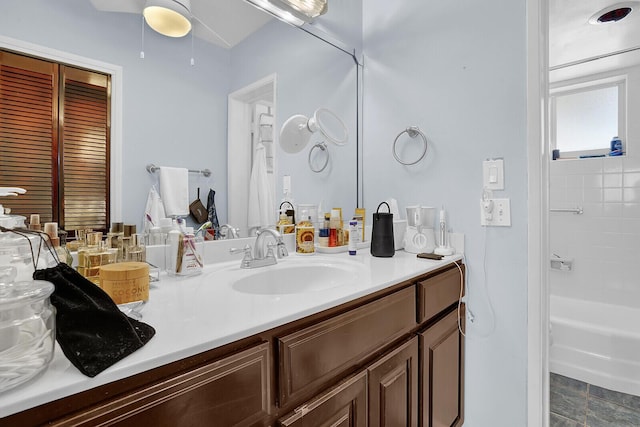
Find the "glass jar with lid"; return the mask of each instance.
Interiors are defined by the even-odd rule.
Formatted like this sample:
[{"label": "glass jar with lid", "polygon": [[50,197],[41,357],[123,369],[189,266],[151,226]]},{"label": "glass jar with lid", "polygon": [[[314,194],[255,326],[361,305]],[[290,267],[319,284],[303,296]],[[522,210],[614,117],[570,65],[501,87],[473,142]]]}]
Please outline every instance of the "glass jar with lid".
[{"label": "glass jar with lid", "polygon": [[33,378],[47,368],[53,356],[55,337],[55,307],[50,303],[49,296],[54,292],[54,286],[50,282],[37,280],[23,281],[15,281],[17,271],[15,267],[7,266],[0,266],[0,393],[19,385]]}]

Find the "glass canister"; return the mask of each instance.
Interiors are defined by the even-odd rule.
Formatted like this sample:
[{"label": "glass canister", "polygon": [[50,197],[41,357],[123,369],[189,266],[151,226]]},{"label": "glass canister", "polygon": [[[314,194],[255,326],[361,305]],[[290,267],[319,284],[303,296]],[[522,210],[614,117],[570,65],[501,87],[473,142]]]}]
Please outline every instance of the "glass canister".
[{"label": "glass canister", "polygon": [[16,281],[27,281],[31,280],[35,269],[51,267],[57,264],[56,260],[48,249],[43,238],[39,235],[20,232],[6,231],[8,232],[0,232],[0,266],[10,266],[16,269]]},{"label": "glass canister", "polygon": [[13,267],[5,266],[0,268],[0,394],[33,378],[47,368],[53,356],[55,337],[55,307],[50,303],[49,296],[54,292],[54,286],[50,282],[37,280],[25,281],[15,281],[17,270]]}]

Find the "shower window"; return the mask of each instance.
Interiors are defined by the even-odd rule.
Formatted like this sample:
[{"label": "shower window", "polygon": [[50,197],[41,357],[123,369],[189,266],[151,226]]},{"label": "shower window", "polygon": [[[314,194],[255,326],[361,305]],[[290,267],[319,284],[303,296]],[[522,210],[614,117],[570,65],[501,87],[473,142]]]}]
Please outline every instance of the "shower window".
[{"label": "shower window", "polygon": [[560,151],[561,158],[574,158],[583,155],[603,155],[609,152],[611,139],[615,136],[620,137],[625,143],[625,78],[601,80],[567,86],[560,86],[552,90],[550,96],[550,110],[551,140],[552,148]]}]

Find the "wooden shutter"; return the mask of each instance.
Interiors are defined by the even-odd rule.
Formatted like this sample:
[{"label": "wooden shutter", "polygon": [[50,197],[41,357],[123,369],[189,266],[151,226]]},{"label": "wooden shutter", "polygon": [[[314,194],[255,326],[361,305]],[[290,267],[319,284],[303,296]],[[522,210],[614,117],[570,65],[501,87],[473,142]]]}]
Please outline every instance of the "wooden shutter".
[{"label": "wooden shutter", "polygon": [[110,165],[109,161],[110,145],[110,81],[109,76],[61,65],[60,80],[61,89],[60,110],[60,190],[61,224],[67,231],[90,227],[97,230],[106,230],[109,220]]},{"label": "wooden shutter", "polygon": [[27,190],[27,194],[14,198],[4,197],[0,201],[3,205],[12,209],[12,214],[27,216],[33,213],[40,213],[42,222],[56,220],[57,214],[53,208],[56,202],[56,184],[57,164],[54,153],[57,147],[57,128],[58,82],[56,74],[56,64],[16,54],[0,51],[0,186],[22,187]]}]

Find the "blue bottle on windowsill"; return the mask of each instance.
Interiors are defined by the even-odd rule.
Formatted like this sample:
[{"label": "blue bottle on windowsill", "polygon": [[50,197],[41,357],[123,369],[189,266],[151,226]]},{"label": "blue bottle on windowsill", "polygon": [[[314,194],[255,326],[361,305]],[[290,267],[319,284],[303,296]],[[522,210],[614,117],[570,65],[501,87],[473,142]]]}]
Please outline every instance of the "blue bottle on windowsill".
[{"label": "blue bottle on windowsill", "polygon": [[611,141],[610,145],[610,149],[609,156],[619,156],[623,154],[623,148],[621,139],[617,136],[615,136]]}]

